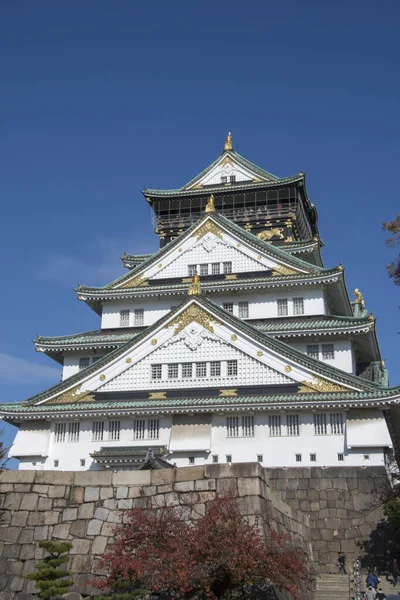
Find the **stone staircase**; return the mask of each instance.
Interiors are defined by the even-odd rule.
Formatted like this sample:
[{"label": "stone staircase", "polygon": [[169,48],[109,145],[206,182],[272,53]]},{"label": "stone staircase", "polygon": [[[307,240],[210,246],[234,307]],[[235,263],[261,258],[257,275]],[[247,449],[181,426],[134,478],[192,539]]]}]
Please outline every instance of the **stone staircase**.
[{"label": "stone staircase", "polygon": [[320,574],[317,579],[316,588],[315,600],[350,600],[350,576],[342,574]]}]

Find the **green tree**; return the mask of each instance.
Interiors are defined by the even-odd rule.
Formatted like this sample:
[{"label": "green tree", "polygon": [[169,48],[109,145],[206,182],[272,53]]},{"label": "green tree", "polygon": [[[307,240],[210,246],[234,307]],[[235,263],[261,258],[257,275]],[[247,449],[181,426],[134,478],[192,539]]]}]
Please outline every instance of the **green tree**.
[{"label": "green tree", "polygon": [[[387,501],[384,506],[384,513],[393,529],[400,534],[400,499],[398,495],[394,496]],[[399,490],[397,490],[397,494],[399,494]]]},{"label": "green tree", "polygon": [[[398,214],[396,218],[392,221],[382,223],[383,230],[388,231],[391,235],[387,238],[386,243],[389,247],[393,248],[399,244],[400,244],[400,214]],[[397,258],[387,265],[387,269],[390,279],[391,277],[396,285],[400,285],[400,255],[398,255]]]},{"label": "green tree", "polygon": [[36,582],[36,587],[40,590],[38,596],[41,598],[48,599],[52,597],[59,597],[63,594],[67,593],[73,582],[71,578],[71,571],[59,568],[69,560],[67,554],[73,545],[69,542],[41,541],[38,545],[50,554],[35,566],[36,572],[27,575],[27,578]]}]

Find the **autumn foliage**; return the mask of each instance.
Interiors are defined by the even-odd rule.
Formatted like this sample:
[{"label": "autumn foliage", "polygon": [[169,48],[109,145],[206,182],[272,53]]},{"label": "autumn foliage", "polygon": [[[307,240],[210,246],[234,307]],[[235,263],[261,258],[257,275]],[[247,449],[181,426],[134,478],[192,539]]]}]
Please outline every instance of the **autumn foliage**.
[{"label": "autumn foliage", "polygon": [[[390,237],[386,239],[386,243],[389,247],[393,248],[400,243],[400,214],[398,214],[396,218],[392,221],[382,223],[382,228],[390,233]],[[389,277],[391,277],[396,285],[400,285],[400,255],[396,255],[398,256],[387,266]]]},{"label": "autumn foliage", "polygon": [[307,578],[308,574],[304,552],[293,546],[288,535],[276,532],[266,525],[261,527],[249,524],[239,511],[233,496],[217,496],[214,501],[207,503],[205,514],[193,514],[195,506],[166,506],[156,509],[143,509],[135,508],[125,512],[122,524],[116,527],[115,541],[103,558],[101,566],[109,575],[98,583],[98,587],[111,587],[122,580],[143,586],[154,593],[164,592],[175,598],[220,598],[232,591],[243,591],[252,586],[262,587],[272,583],[296,597],[299,582]]}]

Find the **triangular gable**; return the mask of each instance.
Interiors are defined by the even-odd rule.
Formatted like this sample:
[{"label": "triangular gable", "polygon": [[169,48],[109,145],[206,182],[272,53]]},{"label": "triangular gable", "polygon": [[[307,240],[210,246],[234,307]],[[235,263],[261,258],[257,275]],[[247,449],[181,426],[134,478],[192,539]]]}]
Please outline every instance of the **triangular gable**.
[{"label": "triangular gable", "polygon": [[[187,343],[176,337],[183,333],[185,337],[190,336],[190,328],[196,325],[196,334],[224,346],[222,355],[226,355],[227,349],[246,358],[250,371],[256,364],[264,385],[296,384],[299,388],[299,392],[344,392],[377,389],[374,385],[310,358],[280,341],[254,331],[238,319],[226,313],[207,300],[196,296],[188,300],[143,333],[139,340],[134,340],[104,357],[85,372],[73,377],[69,388],[68,381],[53,388],[53,393],[36,404],[88,401],[94,393],[104,389],[118,391],[118,382],[124,377],[128,377],[131,367],[146,359],[152,360],[151,355],[163,353],[163,362],[175,361],[174,354],[170,349],[176,344]],[[144,391],[149,389],[148,381],[143,379],[138,388]],[[243,385],[238,381],[237,386]]]},{"label": "triangular gable", "polygon": [[271,270],[281,275],[307,274],[319,268],[288,254],[283,250],[266,243],[232,223],[217,213],[209,213],[167,246],[138,268],[116,280],[107,287],[114,289],[134,287],[145,284],[150,279],[160,279],[180,277],[188,277],[188,264],[196,264],[232,261],[232,273]]}]

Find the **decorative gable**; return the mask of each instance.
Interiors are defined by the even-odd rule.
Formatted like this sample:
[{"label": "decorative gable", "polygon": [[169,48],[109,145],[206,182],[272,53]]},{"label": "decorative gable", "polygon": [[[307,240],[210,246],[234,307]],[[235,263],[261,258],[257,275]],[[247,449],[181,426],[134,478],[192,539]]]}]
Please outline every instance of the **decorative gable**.
[{"label": "decorative gable", "polygon": [[192,184],[188,184],[187,189],[195,189],[200,187],[227,184],[236,182],[255,181],[269,181],[273,180],[257,173],[250,168],[243,165],[235,158],[235,153],[224,153],[216,163],[210,168]]}]

